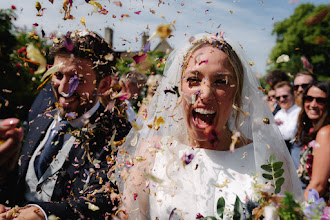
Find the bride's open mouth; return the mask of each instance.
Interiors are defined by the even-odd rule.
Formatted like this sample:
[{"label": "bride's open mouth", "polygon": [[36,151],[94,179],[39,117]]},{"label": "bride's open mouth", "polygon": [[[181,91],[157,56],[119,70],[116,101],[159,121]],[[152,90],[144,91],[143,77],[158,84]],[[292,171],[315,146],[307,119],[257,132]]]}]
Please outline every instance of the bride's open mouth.
[{"label": "bride's open mouth", "polygon": [[192,112],[193,119],[192,119],[195,126],[199,128],[204,129],[209,126],[212,125],[213,125],[215,116],[216,116],[216,112],[212,110],[208,110],[203,108],[194,108]]}]

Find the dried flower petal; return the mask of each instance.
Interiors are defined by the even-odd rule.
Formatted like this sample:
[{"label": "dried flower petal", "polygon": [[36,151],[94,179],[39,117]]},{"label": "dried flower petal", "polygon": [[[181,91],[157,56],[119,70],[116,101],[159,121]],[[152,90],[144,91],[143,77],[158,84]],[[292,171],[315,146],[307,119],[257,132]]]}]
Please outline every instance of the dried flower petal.
[{"label": "dried flower petal", "polygon": [[136,55],[132,57],[133,59],[136,63],[137,64],[141,63],[142,62],[147,58],[147,54],[142,54],[144,55]]},{"label": "dried flower petal", "polygon": [[33,44],[29,44],[26,49],[27,54],[27,58],[28,58],[33,61],[40,63],[40,64],[39,68],[35,72],[35,74],[39,74],[45,72],[46,70],[46,68],[47,62],[45,58],[41,53]]}]

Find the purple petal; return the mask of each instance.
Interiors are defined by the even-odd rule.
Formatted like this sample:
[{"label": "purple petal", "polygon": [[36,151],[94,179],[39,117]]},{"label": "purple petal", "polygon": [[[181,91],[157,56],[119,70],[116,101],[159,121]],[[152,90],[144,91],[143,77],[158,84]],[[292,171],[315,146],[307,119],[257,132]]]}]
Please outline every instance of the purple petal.
[{"label": "purple petal", "polygon": [[169,218],[169,220],[171,220],[173,217],[174,213],[176,209],[175,207],[171,212]]},{"label": "purple petal", "polygon": [[64,40],[64,44],[65,48],[69,51],[72,51],[74,47],[72,40],[69,38],[65,37]]},{"label": "purple petal", "polygon": [[146,52],[150,51],[150,43],[146,43],[148,44],[145,44],[144,49],[143,48],[144,53],[148,53]]},{"label": "purple petal", "polygon": [[79,84],[79,79],[77,75],[74,75],[74,77],[70,79],[69,93],[68,95],[70,98],[75,91]]},{"label": "purple petal", "polygon": [[308,192],[308,201],[310,201],[314,202],[318,200],[319,198],[319,193],[314,189],[309,189]]},{"label": "purple petal", "polygon": [[194,159],[194,155],[193,154],[189,154],[188,156],[184,153],[182,157],[181,156],[181,160],[185,163],[183,164],[186,165],[190,164],[193,159]]}]

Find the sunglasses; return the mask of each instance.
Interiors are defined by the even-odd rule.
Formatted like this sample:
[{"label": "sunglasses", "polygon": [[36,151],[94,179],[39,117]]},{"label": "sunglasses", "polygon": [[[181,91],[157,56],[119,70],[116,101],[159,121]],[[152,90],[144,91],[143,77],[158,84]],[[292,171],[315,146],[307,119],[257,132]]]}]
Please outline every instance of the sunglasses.
[{"label": "sunglasses", "polygon": [[276,99],[275,95],[271,95],[273,96],[268,96],[268,101],[273,101],[271,100]]},{"label": "sunglasses", "polygon": [[279,101],[281,97],[283,97],[283,99],[287,99],[288,97],[288,95],[282,95],[284,96],[278,96],[277,95],[276,100]]},{"label": "sunglasses", "polygon": [[303,84],[299,85],[294,85],[294,87],[293,87],[296,92],[299,88],[300,87],[302,87],[303,91],[304,90],[310,85],[308,84]]},{"label": "sunglasses", "polygon": [[306,102],[311,102],[315,99],[318,104],[325,104],[327,100],[325,99],[327,98],[320,97],[316,97],[305,95],[304,98]]}]

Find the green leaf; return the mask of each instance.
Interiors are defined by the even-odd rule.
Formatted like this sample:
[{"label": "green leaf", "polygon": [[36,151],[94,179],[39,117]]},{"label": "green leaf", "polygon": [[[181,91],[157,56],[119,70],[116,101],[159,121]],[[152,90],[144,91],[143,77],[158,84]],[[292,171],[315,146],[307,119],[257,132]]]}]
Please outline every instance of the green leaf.
[{"label": "green leaf", "polygon": [[274,177],[277,178],[281,177],[284,172],[284,169],[280,169],[274,173]]},{"label": "green leaf", "polygon": [[280,169],[283,165],[283,162],[282,161],[278,161],[278,162],[273,163],[273,167],[274,171],[276,171]]},{"label": "green leaf", "polygon": [[236,198],[234,206],[234,211],[233,220],[240,220],[241,218],[241,213],[243,213],[243,210],[242,203],[237,195]]},{"label": "green leaf", "polygon": [[223,218],[223,214],[225,207],[225,201],[223,197],[222,197],[218,199],[217,206],[217,212],[221,219]]},{"label": "green leaf", "polygon": [[285,180],[282,176],[281,178],[277,179],[275,183],[275,187],[277,188],[282,186]]},{"label": "green leaf", "polygon": [[272,168],[271,165],[261,165],[261,168],[266,171],[268,172],[272,172]]},{"label": "green leaf", "polygon": [[271,154],[268,161],[270,161],[268,162],[272,164],[276,162],[276,157],[274,153],[272,154]]},{"label": "green leaf", "polygon": [[281,189],[281,186],[277,187],[275,189],[275,194],[276,194],[280,193]]},{"label": "green leaf", "polygon": [[203,218],[200,220],[218,220],[216,218],[212,216],[208,216],[208,217]]},{"label": "green leaf", "polygon": [[273,176],[269,174],[264,174],[266,173],[262,174],[263,177],[268,180],[273,180]]}]

